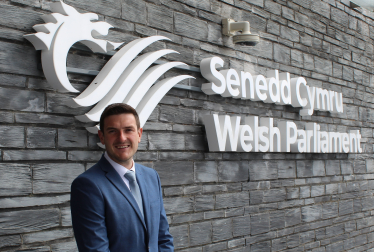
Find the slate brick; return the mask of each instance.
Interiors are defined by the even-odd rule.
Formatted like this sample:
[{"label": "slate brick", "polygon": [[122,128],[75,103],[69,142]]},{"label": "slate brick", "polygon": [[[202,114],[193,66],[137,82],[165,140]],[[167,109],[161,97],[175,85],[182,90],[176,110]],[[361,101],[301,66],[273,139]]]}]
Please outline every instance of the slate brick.
[{"label": "slate brick", "polygon": [[121,13],[121,6],[119,2],[112,0],[104,2],[95,0],[93,1],[88,1],[86,0],[77,2],[71,0],[67,0],[66,3],[69,4],[73,5],[75,7],[87,10],[91,12],[98,13],[108,16],[111,16],[119,18]]},{"label": "slate brick", "polygon": [[61,209],[61,222],[62,226],[69,227],[73,226],[72,225],[71,214],[70,207],[66,207]]},{"label": "slate brick", "polygon": [[[60,195],[62,196],[42,197],[24,197],[8,198],[4,198],[0,200],[0,207],[1,209],[12,208],[22,208],[40,206],[45,206],[59,204],[66,204],[70,199],[70,195]],[[70,214],[70,206],[69,208],[69,216]]]},{"label": "slate brick", "polygon": [[311,188],[308,186],[302,186],[304,187],[300,187],[300,198],[309,198],[311,194]]},{"label": "slate brick", "polygon": [[[44,112],[45,109],[44,106],[45,101],[44,94],[41,92],[25,90],[21,90],[8,88],[4,88],[0,87],[0,107],[3,109],[19,111],[36,112]],[[0,44],[0,48],[2,48],[1,43]],[[0,69],[1,67],[1,61],[0,63]]]},{"label": "slate brick", "polygon": [[286,199],[286,192],[285,188],[280,188],[282,189],[274,189],[268,190],[264,192],[263,202],[266,203],[282,201]]},{"label": "slate brick", "polygon": [[271,250],[271,242],[269,241],[264,241],[266,242],[262,242],[253,244],[250,245],[250,251],[257,252],[270,252]]},{"label": "slate brick", "polygon": [[170,227],[170,232],[172,235],[174,239],[174,244],[175,248],[181,248],[188,247],[189,243],[188,230],[188,225],[179,225],[181,226],[176,226]]},{"label": "slate brick", "polygon": [[62,151],[42,150],[9,150],[3,152],[4,158],[4,160],[8,161],[29,160],[46,160],[46,156],[49,160],[66,160],[66,152]]},{"label": "slate brick", "polygon": [[42,127],[28,127],[27,130],[26,146],[29,148],[55,148],[56,146],[56,130],[54,129]]},{"label": "slate brick", "polygon": [[218,45],[222,45],[223,43],[223,35],[219,28],[222,26],[220,25],[209,23],[208,23],[208,37],[207,41]]},{"label": "slate brick", "polygon": [[325,166],[324,161],[320,160],[318,160],[312,161],[308,160],[306,161],[297,161],[296,163],[297,173],[298,177],[304,177],[321,176],[325,176]]},{"label": "slate brick", "polygon": [[277,162],[273,161],[254,160],[249,162],[249,167],[250,177],[251,181],[262,180],[272,179],[276,179],[278,177],[277,170],[278,165]]},{"label": "slate brick", "polygon": [[287,237],[287,245],[289,248],[293,248],[299,245],[300,241],[300,237],[299,234],[294,234]]},{"label": "slate brick", "polygon": [[287,188],[287,199],[298,199],[300,195],[300,189],[298,188]]},{"label": "slate brick", "polygon": [[163,200],[166,213],[167,214],[181,213],[193,211],[193,206],[194,202],[193,197],[179,197],[175,198],[164,198]]},{"label": "slate brick", "polygon": [[300,38],[299,36],[299,32],[296,30],[289,28],[285,26],[281,26],[280,29],[280,33],[281,37],[282,37],[289,40],[293,42],[299,42]]},{"label": "slate brick", "polygon": [[316,13],[323,16],[324,17],[329,19],[330,17],[330,5],[328,3],[321,1],[311,2],[311,10]]},{"label": "slate brick", "polygon": [[362,206],[362,211],[365,211],[374,209],[374,196],[370,196],[370,197],[363,198],[361,202]]},{"label": "slate brick", "polygon": [[11,235],[7,236],[2,236],[2,238],[0,242],[0,248],[6,247],[13,246],[21,245],[21,236],[19,235]]},{"label": "slate brick", "polygon": [[123,19],[137,23],[145,24],[147,19],[147,16],[146,5],[144,1],[136,1],[126,0],[122,2],[122,19]]},{"label": "slate brick", "polygon": [[300,208],[295,208],[293,209],[285,210],[285,227],[288,227],[300,224],[301,222],[301,212]]},{"label": "slate brick", "polygon": [[274,55],[274,60],[277,62],[282,63],[288,65],[290,65],[291,60],[290,56],[291,54],[291,50],[287,47],[282,45],[276,44],[273,45]]},{"label": "slate brick", "polygon": [[23,242],[26,243],[43,242],[64,238],[69,238],[74,236],[72,228],[68,228],[68,229],[55,230],[49,231],[45,231],[27,234],[23,235]]},{"label": "slate brick", "polygon": [[321,196],[325,194],[325,186],[323,185],[318,185],[316,186],[312,186],[311,189],[311,197],[316,197]]},{"label": "slate brick", "polygon": [[5,212],[0,213],[0,219],[5,219],[8,221],[0,223],[0,234],[3,235],[17,234],[42,230],[59,226],[59,213],[58,209],[49,208],[51,209],[28,210]]},{"label": "slate brick", "polygon": [[195,211],[203,211],[214,210],[215,200],[214,196],[210,195],[202,195],[200,196],[196,196],[195,199]]},{"label": "slate brick", "polygon": [[218,241],[229,239],[233,237],[233,227],[232,220],[230,219],[222,219],[213,221],[212,222],[213,237],[212,238],[213,242]]},{"label": "slate brick", "polygon": [[263,203],[264,193],[263,191],[251,191],[250,194],[250,204],[252,205],[256,204],[260,204]]},{"label": "slate brick", "polygon": [[173,27],[173,12],[170,12],[167,8],[160,6],[153,5],[149,4],[148,6],[147,4],[147,11],[148,23],[153,27],[168,31],[171,31]]},{"label": "slate brick", "polygon": [[332,75],[332,71],[333,67],[332,66],[332,62],[328,60],[323,59],[318,57],[314,57],[315,71],[318,71],[316,72],[328,75]]},{"label": "slate brick", "polygon": [[251,235],[255,235],[268,232],[270,229],[270,217],[268,213],[265,213],[261,214],[251,215],[251,221],[250,219],[251,225]]},{"label": "slate brick", "polygon": [[266,10],[272,13],[277,15],[281,15],[282,6],[279,4],[275,2],[268,0],[264,0],[264,6],[265,10]]},{"label": "slate brick", "polygon": [[215,209],[228,208],[236,207],[245,206],[249,204],[249,193],[247,192],[239,192],[241,193],[236,193],[222,194],[216,195],[216,204]]},{"label": "slate brick", "polygon": [[62,125],[66,125],[64,126],[70,125],[68,126],[75,125],[80,125],[79,121],[78,121],[73,118],[65,116],[60,116],[47,114],[39,113],[16,113],[15,116],[15,121],[18,123],[28,123],[41,124]]},{"label": "slate brick", "polygon": [[160,177],[162,185],[166,186],[167,185],[176,185],[189,184],[193,183],[194,179],[193,163],[189,161],[190,162],[184,161],[179,161],[169,162],[163,161],[159,161],[154,163],[154,168],[158,173]]},{"label": "slate brick", "polygon": [[21,148],[25,146],[25,131],[24,127],[12,126],[0,126],[0,147],[15,148]]},{"label": "slate brick", "polygon": [[327,184],[326,187],[326,192],[327,196],[329,194],[337,194],[338,192],[338,184]]},{"label": "slate brick", "polygon": [[26,77],[22,76],[13,75],[7,74],[0,74],[0,85],[8,86],[13,87],[25,87],[26,79]]},{"label": "slate brick", "polygon": [[250,226],[250,216],[239,216],[241,217],[232,218],[233,231],[233,235],[234,237],[248,235],[250,234],[251,227]]},{"label": "slate brick", "polygon": [[295,178],[296,176],[296,164],[294,161],[288,160],[280,160],[277,162],[278,170],[278,178]]},{"label": "slate brick", "polygon": [[269,213],[270,223],[270,230],[277,230],[281,229],[285,227],[285,214],[283,210],[274,211]]},{"label": "slate brick", "polygon": [[218,178],[220,182],[233,182],[248,181],[249,177],[248,167],[248,163],[244,161],[239,162],[231,161],[219,161],[218,164]]},{"label": "slate brick", "polygon": [[38,164],[33,166],[33,193],[36,194],[51,193],[55,193],[70,192],[71,184],[76,177],[85,171],[83,164],[69,164],[49,163],[44,164]]},{"label": "slate brick", "polygon": [[306,206],[301,208],[302,220],[304,222],[310,222],[320,220],[322,216],[322,209],[321,205],[313,205],[309,206]]},{"label": "slate brick", "polygon": [[272,240],[272,249],[274,249],[276,251],[284,249],[288,248],[287,247],[287,237],[283,237],[276,239]]},{"label": "slate brick", "polygon": [[354,173],[357,174],[362,174],[367,172],[366,163],[364,160],[355,160],[354,163]]},{"label": "slate brick", "polygon": [[27,195],[32,192],[31,171],[30,166],[25,164],[16,164],[12,163],[8,164],[2,163],[4,164],[0,164],[0,196],[12,196]]},{"label": "slate brick", "polygon": [[275,35],[280,35],[280,25],[275,22],[274,22],[270,20],[267,23],[267,32]]},{"label": "slate brick", "polygon": [[331,8],[331,19],[339,24],[344,26],[347,27],[348,25],[348,14],[342,11],[337,8]]},{"label": "slate brick", "polygon": [[338,216],[338,203],[336,202],[330,202],[322,205],[322,217],[323,219],[327,219],[334,218]]},{"label": "slate brick", "polygon": [[14,115],[13,113],[5,112],[1,111],[3,112],[0,115],[0,122],[3,123],[13,123],[14,121]]},{"label": "slate brick", "polygon": [[[173,160],[177,161],[184,160],[193,160],[199,162],[198,160],[202,160],[204,159],[204,155],[202,153],[190,152],[174,152],[162,151],[164,152],[160,152],[158,158],[161,160]],[[204,167],[204,164],[203,165]]]},{"label": "slate brick", "polygon": [[83,148],[88,146],[87,139],[87,132],[86,130],[82,130],[62,129],[58,129],[58,146],[64,148],[69,148],[67,147],[74,148]]},{"label": "slate brick", "polygon": [[51,247],[52,251],[60,252],[67,251],[77,252],[78,250],[76,243],[77,242],[72,241],[68,242],[61,242],[52,244]]},{"label": "slate brick", "polygon": [[[68,160],[73,161],[82,161],[97,162],[99,161],[103,154],[103,151],[80,151],[76,150],[78,151],[69,151],[68,154]],[[90,167],[89,165],[88,167]]]},{"label": "slate brick", "polygon": [[186,135],[185,138],[185,148],[186,150],[197,151],[208,151],[208,145],[206,141],[206,138],[202,135]]},{"label": "slate brick", "polygon": [[353,174],[353,165],[352,161],[348,160],[342,160],[340,161],[341,169],[341,174],[344,175],[348,175]]},{"label": "slate brick", "polygon": [[352,214],[354,212],[353,209],[353,201],[351,200],[346,200],[342,201],[339,201],[339,214],[340,216],[348,214]]},{"label": "slate brick", "polygon": [[184,150],[185,148],[185,136],[181,134],[169,133],[149,133],[148,137],[149,141],[149,149],[152,150]]},{"label": "slate brick", "polygon": [[208,27],[207,22],[199,20],[199,19],[180,13],[175,13],[174,16],[174,30],[176,34],[178,34],[194,39],[205,41],[207,41],[208,37]]},{"label": "slate brick", "polygon": [[91,109],[87,107],[82,107],[74,108],[74,109],[66,105],[69,102],[71,102],[71,99],[76,97],[74,96],[69,94],[51,93],[47,93],[47,102],[46,111],[52,113],[64,114],[77,115],[82,115],[86,113]]},{"label": "slate brick", "polygon": [[171,106],[161,106],[160,121],[171,122],[175,123],[188,124],[193,124],[194,122],[195,115],[194,110]]},{"label": "slate brick", "polygon": [[198,223],[190,224],[190,245],[193,246],[211,243],[212,239],[212,226],[211,222],[202,222]]},{"label": "slate brick", "polygon": [[194,177],[196,182],[218,182],[218,176],[217,163],[214,161],[204,161],[200,162],[194,162]]}]

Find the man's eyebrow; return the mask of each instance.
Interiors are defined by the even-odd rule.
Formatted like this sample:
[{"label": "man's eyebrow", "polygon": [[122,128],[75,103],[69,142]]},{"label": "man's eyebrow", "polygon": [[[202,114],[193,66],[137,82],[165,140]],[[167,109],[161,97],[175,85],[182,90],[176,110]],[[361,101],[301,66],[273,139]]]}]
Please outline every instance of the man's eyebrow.
[{"label": "man's eyebrow", "polygon": [[[123,129],[134,129],[135,127],[131,125],[132,126],[127,126],[121,128]],[[116,129],[120,129],[116,127],[110,127],[110,126],[105,129],[107,130]]]}]

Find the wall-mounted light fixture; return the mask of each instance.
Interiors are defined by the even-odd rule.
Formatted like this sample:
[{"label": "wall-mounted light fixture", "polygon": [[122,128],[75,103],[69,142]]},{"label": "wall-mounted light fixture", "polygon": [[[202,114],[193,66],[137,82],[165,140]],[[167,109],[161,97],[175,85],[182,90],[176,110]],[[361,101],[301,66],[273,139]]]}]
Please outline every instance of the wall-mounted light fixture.
[{"label": "wall-mounted light fixture", "polygon": [[350,3],[349,7],[353,9],[362,8],[364,8],[370,11],[374,11],[374,1],[372,0],[351,0]]},{"label": "wall-mounted light fixture", "polygon": [[[222,33],[227,36],[232,36],[233,38],[233,43],[236,44],[251,46],[255,46],[259,41],[259,35],[255,34],[251,34],[250,29],[250,24],[248,21],[236,22],[232,19],[222,19]],[[235,33],[239,31],[241,31],[242,32],[237,34]]]}]

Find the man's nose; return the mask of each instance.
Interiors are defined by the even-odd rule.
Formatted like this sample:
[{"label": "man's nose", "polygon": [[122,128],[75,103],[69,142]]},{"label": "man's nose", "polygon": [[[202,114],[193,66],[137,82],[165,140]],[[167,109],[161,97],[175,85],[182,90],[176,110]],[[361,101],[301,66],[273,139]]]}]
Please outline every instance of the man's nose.
[{"label": "man's nose", "polygon": [[119,134],[119,138],[121,141],[125,141],[127,138],[127,137],[124,131],[120,131]]}]

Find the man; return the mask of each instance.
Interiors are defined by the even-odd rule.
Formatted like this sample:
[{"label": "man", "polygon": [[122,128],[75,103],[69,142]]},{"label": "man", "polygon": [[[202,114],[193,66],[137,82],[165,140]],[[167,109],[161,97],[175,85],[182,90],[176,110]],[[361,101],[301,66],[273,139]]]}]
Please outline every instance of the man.
[{"label": "man", "polygon": [[139,118],[136,111],[130,106],[125,104],[112,104],[103,111],[100,120],[100,129],[98,133],[101,143],[105,145],[106,151],[98,163],[76,178],[73,182],[71,188],[71,209],[73,228],[79,251],[132,252],[157,252],[155,251],[166,252],[174,251],[173,239],[169,232],[169,227],[163,205],[162,194],[159,176],[153,169],[134,163],[133,156],[137,150],[143,131],[140,127]]}]

